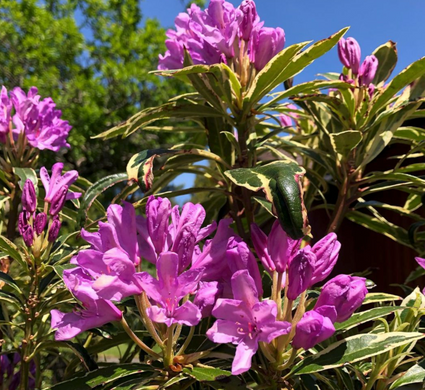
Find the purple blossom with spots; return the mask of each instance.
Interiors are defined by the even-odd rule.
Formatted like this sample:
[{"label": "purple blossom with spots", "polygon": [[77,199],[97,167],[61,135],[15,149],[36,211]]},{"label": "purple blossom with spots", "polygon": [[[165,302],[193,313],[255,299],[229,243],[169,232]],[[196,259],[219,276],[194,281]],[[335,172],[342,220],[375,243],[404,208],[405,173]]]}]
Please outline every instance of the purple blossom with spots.
[{"label": "purple blossom with spots", "polygon": [[254,280],[249,274],[247,270],[242,270],[236,272],[232,277],[231,282],[234,299],[219,299],[216,304],[212,312],[213,316],[218,319],[207,332],[208,338],[216,343],[232,343],[237,345],[235,357],[232,366],[232,375],[238,375],[249,370],[251,366],[252,357],[254,356],[258,348],[258,342],[264,342],[269,343],[277,337],[289,333],[291,326],[290,322],[276,321],[277,311],[276,302],[267,300],[259,302],[258,294]]},{"label": "purple blossom with spots", "polygon": [[156,304],[147,309],[147,314],[153,322],[164,323],[169,327],[174,324],[183,324],[189,326],[194,326],[198,324],[202,317],[200,309],[195,304],[188,300],[181,305],[179,303],[184,297],[194,293],[198,290],[198,285],[202,275],[203,269],[189,270],[179,275],[179,269],[178,254],[171,252],[165,252],[160,255],[156,264],[158,279],[156,279],[146,272],[140,274],[139,277],[141,285],[148,296]]}]

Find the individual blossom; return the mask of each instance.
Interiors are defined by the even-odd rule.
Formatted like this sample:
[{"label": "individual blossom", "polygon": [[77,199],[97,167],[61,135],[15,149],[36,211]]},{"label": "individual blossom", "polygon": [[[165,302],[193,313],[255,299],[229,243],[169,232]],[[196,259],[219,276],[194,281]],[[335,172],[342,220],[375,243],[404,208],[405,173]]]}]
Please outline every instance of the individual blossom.
[{"label": "individual blossom", "polygon": [[301,244],[301,240],[295,240],[288,236],[281,226],[278,220],[276,220],[273,225],[268,237],[256,224],[251,224],[252,237],[252,241],[257,254],[266,270],[270,272],[277,271],[281,273],[286,272],[287,266],[297,253]]},{"label": "individual blossom", "polygon": [[362,85],[369,86],[372,82],[376,74],[378,67],[378,60],[376,56],[372,55],[366,57],[359,70],[359,77],[360,85]]},{"label": "individual blossom", "polygon": [[264,68],[265,65],[276,55],[283,50],[285,43],[285,34],[283,29],[279,28],[274,28],[262,27],[254,30],[252,39],[250,45],[250,60],[258,71]]},{"label": "individual blossom", "polygon": [[[62,175],[63,163],[55,163],[52,167],[52,172],[51,177],[48,173],[46,167],[41,167],[40,172],[40,178],[44,187],[45,191],[45,196],[44,200],[49,203],[51,203],[55,197],[58,197],[65,187],[69,188],[78,178],[78,172],[74,170],[69,171]],[[70,192],[68,191],[66,195],[66,200],[79,198],[83,194],[76,192]]]},{"label": "individual blossom", "polygon": [[199,282],[203,273],[203,269],[189,270],[179,275],[179,271],[178,254],[171,252],[165,252],[160,255],[156,264],[158,279],[153,278],[149,273],[145,272],[141,273],[139,277],[141,285],[148,296],[151,299],[157,304],[152,306],[147,309],[147,314],[153,322],[164,323],[169,327],[174,324],[182,324],[190,326],[194,326],[198,324],[202,317],[200,309],[195,304],[188,300],[181,305],[178,305],[182,298],[197,291]]},{"label": "individual blossom", "polygon": [[306,312],[296,326],[296,332],[292,344],[293,348],[297,349],[302,348],[307,350],[313,347],[317,344],[327,339],[333,335],[335,331],[332,321],[327,317],[320,314],[314,310]]},{"label": "individual blossom", "polygon": [[352,72],[356,75],[358,74],[359,70],[361,55],[361,50],[359,44],[354,38],[350,37],[346,39],[345,38],[341,38],[338,43],[338,55],[340,60],[344,66],[352,70]]},{"label": "individual blossom", "polygon": [[232,366],[232,375],[238,375],[249,370],[251,366],[251,361],[257,350],[259,342],[269,343],[277,337],[289,333],[291,326],[290,322],[276,321],[277,307],[275,302],[269,300],[259,301],[258,294],[254,280],[249,274],[247,270],[242,270],[235,273],[232,277],[231,282],[234,299],[219,299],[216,304],[212,312],[213,316],[218,319],[207,332],[208,338],[216,343],[232,343],[237,345],[235,357]]},{"label": "individual blossom", "polygon": [[139,249],[142,257],[155,265],[159,255],[163,252],[171,251],[177,254],[179,259],[179,274],[190,265],[197,242],[198,243],[212,233],[216,228],[216,223],[214,223],[202,228],[206,213],[201,204],[185,203],[180,214],[178,205],[171,209],[171,204],[169,200],[165,198],[157,198],[150,196],[146,206],[146,218],[138,215],[136,226],[139,237]]},{"label": "individual blossom", "polygon": [[68,340],[87,330],[102,326],[110,322],[122,320],[122,313],[116,306],[109,301],[99,297],[92,287],[93,283],[93,278],[78,267],[73,269],[64,271],[63,278],[66,286],[81,303],[81,307],[76,307],[73,312],[67,313],[56,310],[51,310],[51,327],[56,330],[55,339],[59,341]]},{"label": "individual blossom", "polygon": [[307,246],[304,248],[312,250],[310,251],[315,254],[313,275],[311,281],[311,285],[315,284],[322,281],[327,278],[332,271],[338,259],[339,253],[341,247],[341,243],[337,239],[337,235],[334,233],[329,233],[310,248],[310,246]]},{"label": "individual blossom", "polygon": [[259,18],[256,10],[256,6],[254,0],[244,0],[239,7],[239,9],[242,13],[242,17],[240,18],[239,27],[239,35],[244,41],[249,41],[253,29],[255,25],[259,23]]},{"label": "individual blossom", "polygon": [[293,301],[294,300],[311,285],[311,280],[313,275],[314,269],[314,265],[316,261],[316,256],[313,252],[308,249],[301,249],[297,254],[291,261],[288,268],[288,276],[289,282],[287,294],[288,299]]},{"label": "individual blossom", "polygon": [[221,294],[225,297],[232,297],[231,282],[231,277],[236,271],[243,270],[247,270],[255,282],[258,292],[262,295],[262,284],[261,277],[257,262],[246,243],[230,228],[230,224],[234,221],[230,219],[222,219],[219,223],[216,233],[213,239],[206,241],[202,249],[197,248],[194,255],[191,269],[204,268],[204,272],[201,280],[209,282],[212,281],[218,281],[221,288]]},{"label": "individual blossom", "polygon": [[21,89],[16,86],[10,94],[15,112],[12,119],[15,126],[14,134],[24,133],[30,145],[41,150],[48,149],[57,152],[63,147],[70,147],[66,140],[71,127],[68,122],[61,119],[62,112],[56,109],[56,105],[51,98],[41,100],[36,87],[31,87],[27,94]]},{"label": "individual blossom", "polygon": [[350,318],[356,309],[360,307],[367,293],[365,278],[347,275],[339,275],[328,281],[323,287],[315,306],[315,310],[317,310],[323,306],[334,306],[337,314],[335,321],[338,322],[343,322]]}]

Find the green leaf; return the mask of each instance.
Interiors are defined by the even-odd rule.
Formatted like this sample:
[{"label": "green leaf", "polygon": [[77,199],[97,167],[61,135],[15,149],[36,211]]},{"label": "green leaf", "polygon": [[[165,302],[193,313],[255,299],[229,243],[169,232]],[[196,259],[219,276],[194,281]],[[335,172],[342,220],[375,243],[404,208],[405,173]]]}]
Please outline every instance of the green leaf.
[{"label": "green leaf", "polygon": [[348,320],[342,323],[336,323],[334,328],[338,331],[345,330],[353,329],[352,328],[369,321],[382,317],[386,316],[392,313],[397,310],[401,310],[405,309],[401,307],[388,306],[383,307],[379,307],[371,309],[366,311],[353,314]]},{"label": "green leaf", "polygon": [[310,231],[303,199],[302,188],[300,180],[306,171],[294,162],[289,160],[285,161],[276,161],[263,166],[252,168],[242,168],[226,171],[225,175],[236,184],[252,191],[264,190],[267,200],[272,202],[282,227],[292,238],[296,239],[304,237]]},{"label": "green leaf", "polygon": [[22,292],[18,285],[17,284],[11,276],[3,272],[0,272],[0,281],[1,281],[8,285],[20,294],[22,294]]},{"label": "green leaf", "polygon": [[36,172],[31,168],[20,168],[14,167],[13,170],[14,172],[20,179],[18,183],[21,189],[22,190],[25,183],[27,179],[31,180],[35,188],[37,196],[38,194],[38,180]]},{"label": "green leaf", "polygon": [[119,366],[111,366],[92,371],[82,377],[78,377],[58,384],[51,387],[51,390],[89,390],[94,389],[98,386],[103,386],[112,383],[118,379],[132,376],[139,373],[147,372],[151,373],[155,369],[151,366],[143,364],[135,364],[122,364]]},{"label": "green leaf", "polygon": [[203,367],[193,367],[193,369],[185,368],[184,367],[183,372],[189,375],[194,378],[198,381],[202,382],[209,381],[215,381],[226,377],[231,376],[231,372],[212,367],[211,368]]},{"label": "green leaf", "polygon": [[381,108],[388,104],[391,99],[402,89],[414,81],[418,78],[425,74],[425,56],[411,64],[401,72],[393,78],[386,88],[382,90],[382,91],[374,103],[370,112],[369,115],[370,118],[374,116]]},{"label": "green leaf", "polygon": [[350,151],[354,149],[362,140],[362,135],[360,131],[354,130],[343,131],[338,133],[334,133],[330,134],[331,143],[337,153],[344,157],[347,157]]},{"label": "green leaf", "polygon": [[26,263],[24,258],[20,251],[18,249],[16,245],[5,237],[4,236],[0,236],[0,250],[5,253],[13,259],[17,261],[24,269],[27,269],[27,263]]},{"label": "green leaf", "polygon": [[208,143],[211,152],[223,158],[229,165],[233,165],[233,158],[234,152],[233,153],[232,143],[228,139],[228,137],[224,134],[222,134],[222,131],[226,131],[232,134],[232,127],[226,123],[225,118],[204,118],[204,125],[207,131]]},{"label": "green leaf", "polygon": [[352,363],[363,360],[373,356],[379,355],[400,346],[413,343],[425,337],[425,334],[414,332],[392,332],[380,334],[361,334],[349,337],[333,344],[316,354],[306,358],[295,366],[290,373],[297,375],[318,372],[329,369],[342,366],[347,363]]},{"label": "green leaf", "polygon": [[378,84],[385,82],[389,78],[397,63],[398,58],[396,46],[396,43],[392,41],[389,41],[384,44],[378,47],[372,54],[376,56],[378,60],[378,68],[376,74],[372,83],[375,85],[380,85]]},{"label": "green leaf", "polygon": [[370,303],[389,302],[397,301],[402,300],[402,298],[396,295],[389,294],[385,293],[368,293],[366,296],[364,302],[363,300],[363,305],[370,304]]},{"label": "green leaf", "polygon": [[418,383],[424,383],[425,381],[425,369],[420,366],[421,365],[416,364],[415,365],[411,367],[408,371],[405,372],[403,376],[392,383],[390,387],[389,386],[389,390],[397,389],[401,387],[409,384]]},{"label": "green leaf", "polygon": [[94,138],[110,139],[122,135],[126,137],[149,124],[158,120],[173,118],[182,118],[187,120],[188,118],[221,117],[223,114],[212,107],[201,104],[175,102],[171,102],[158,107],[148,108],[136,114],[126,121],[113,128],[93,137]]},{"label": "green leaf", "polygon": [[88,210],[90,209],[93,203],[99,195],[101,195],[104,191],[120,182],[126,181],[128,177],[126,173],[119,173],[104,177],[89,187],[81,199],[81,206],[78,214],[80,218],[87,217]]}]

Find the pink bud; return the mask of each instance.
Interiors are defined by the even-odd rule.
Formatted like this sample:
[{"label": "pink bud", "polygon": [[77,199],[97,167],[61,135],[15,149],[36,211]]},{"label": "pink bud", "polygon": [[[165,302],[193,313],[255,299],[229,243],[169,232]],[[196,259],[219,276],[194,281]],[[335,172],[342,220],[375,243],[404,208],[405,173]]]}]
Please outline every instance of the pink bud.
[{"label": "pink bud", "polygon": [[34,226],[36,234],[39,235],[42,233],[46,225],[47,221],[47,217],[45,213],[43,212],[37,215],[34,221]]},{"label": "pink bud", "polygon": [[57,238],[58,237],[61,226],[61,223],[59,219],[54,219],[50,228],[48,236],[48,241],[50,242],[54,242]]},{"label": "pink bud", "polygon": [[369,56],[367,56],[361,66],[359,72],[359,76],[360,84],[363,85],[369,86],[369,85],[373,80],[376,74],[378,66],[378,59],[373,55]]},{"label": "pink bud", "polygon": [[27,179],[24,185],[22,195],[22,205],[24,210],[28,212],[32,213],[36,210],[37,202],[36,192],[34,186],[33,182],[31,180]]},{"label": "pink bud", "polygon": [[302,292],[306,291],[311,283],[311,279],[313,275],[314,266],[316,259],[316,255],[310,250],[305,248],[300,250],[296,256],[292,260],[289,265],[288,274],[289,281],[288,292],[288,299],[295,300]]},{"label": "pink bud", "polygon": [[33,245],[34,239],[34,235],[33,228],[29,225],[28,224],[24,231],[22,236],[25,243],[28,247],[31,247]]},{"label": "pink bud", "polygon": [[342,38],[340,40],[338,43],[338,52],[339,58],[343,65],[348,68],[352,70],[354,74],[358,74],[359,70],[361,54],[361,50],[359,44],[355,39],[350,37],[346,39]]},{"label": "pink bud", "polygon": [[53,216],[57,215],[62,209],[66,200],[66,198],[68,191],[68,186],[64,185],[55,193],[51,202],[49,213]]},{"label": "pink bud", "polygon": [[257,18],[257,14],[255,2],[252,0],[244,0],[241,4],[239,8],[243,12],[243,17],[239,24],[239,33],[242,39],[246,41],[250,40],[252,30]]}]

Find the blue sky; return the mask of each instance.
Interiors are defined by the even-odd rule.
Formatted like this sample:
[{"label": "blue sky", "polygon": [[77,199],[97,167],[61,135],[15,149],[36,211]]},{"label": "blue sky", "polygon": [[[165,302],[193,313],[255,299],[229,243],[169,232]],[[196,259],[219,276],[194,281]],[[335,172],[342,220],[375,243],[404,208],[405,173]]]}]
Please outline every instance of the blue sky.
[{"label": "blue sky", "polygon": [[[425,0],[359,0],[350,2],[338,0],[302,0],[296,1],[274,0],[256,0],[257,10],[261,19],[265,21],[265,26],[274,27],[282,27],[286,34],[286,45],[304,41],[316,41],[327,37],[344,27],[351,26],[346,36],[351,36],[357,39],[362,49],[362,58],[372,53],[376,47],[390,40],[396,42],[399,56],[399,61],[395,71],[397,73],[411,63],[425,55],[425,34],[424,30],[425,8]],[[176,15],[184,10],[181,0],[142,0],[141,4],[144,17],[157,18],[164,27],[173,27]],[[295,78],[295,83],[305,82],[314,79],[318,73],[332,72],[338,72],[342,69],[337,56],[336,47],[334,49],[316,61]],[[193,182],[193,178],[186,174],[176,179],[176,184],[182,184],[186,187],[191,186]],[[236,6],[240,5],[240,0],[230,0]],[[185,201],[188,197],[178,201]]]}]

